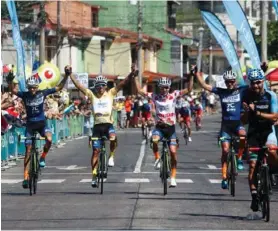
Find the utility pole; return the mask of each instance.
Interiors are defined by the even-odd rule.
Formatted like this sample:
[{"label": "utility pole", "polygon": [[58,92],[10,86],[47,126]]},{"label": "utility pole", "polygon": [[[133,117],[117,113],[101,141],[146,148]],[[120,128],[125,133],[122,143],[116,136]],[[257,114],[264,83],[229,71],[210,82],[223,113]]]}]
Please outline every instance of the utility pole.
[{"label": "utility pole", "polygon": [[142,86],[142,54],[141,56],[142,50],[142,0],[138,0],[137,4],[138,8],[138,61],[137,59],[138,63],[139,79],[140,86]]},{"label": "utility pole", "polygon": [[60,16],[61,4],[60,0],[58,0],[57,3],[57,22],[56,37],[57,41],[56,42],[56,48],[57,52],[56,63],[59,70],[60,70],[60,51],[61,35],[61,29]]},{"label": "utility pole", "polygon": [[[210,31],[209,49],[209,82],[211,85],[212,81],[212,73],[213,59],[213,55],[212,40],[212,36]],[[211,7],[211,12],[213,12],[213,1],[212,0],[210,5]]]},{"label": "utility pole", "polygon": [[40,4],[40,37],[39,54],[40,65],[44,64],[45,58],[45,18],[46,16],[44,7],[45,5],[44,1],[41,1]]},{"label": "utility pole", "polygon": [[267,62],[267,53],[268,55],[267,48],[267,29],[268,11],[268,6],[269,2],[267,1],[262,1],[261,4],[262,19],[261,26],[261,58],[262,62]]}]

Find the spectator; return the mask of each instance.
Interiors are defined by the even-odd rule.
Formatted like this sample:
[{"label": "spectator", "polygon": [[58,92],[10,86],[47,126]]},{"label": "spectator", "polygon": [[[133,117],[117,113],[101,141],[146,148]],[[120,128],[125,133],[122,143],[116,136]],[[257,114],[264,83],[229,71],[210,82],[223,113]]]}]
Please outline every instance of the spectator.
[{"label": "spectator", "polygon": [[131,100],[131,96],[127,96],[125,103],[126,119],[126,124],[125,122],[126,126],[124,127],[129,128],[131,116],[131,112],[132,108],[133,105]]},{"label": "spectator", "polygon": [[213,93],[210,93],[208,96],[209,110],[209,114],[212,114],[214,109],[215,99],[215,97]]}]

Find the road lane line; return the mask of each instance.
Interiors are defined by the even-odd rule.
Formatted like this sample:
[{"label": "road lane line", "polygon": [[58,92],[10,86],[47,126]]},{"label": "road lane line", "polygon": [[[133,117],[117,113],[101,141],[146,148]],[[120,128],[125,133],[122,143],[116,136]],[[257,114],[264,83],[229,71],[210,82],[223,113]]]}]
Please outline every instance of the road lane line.
[{"label": "road lane line", "polygon": [[[82,179],[82,180],[78,182],[80,183],[91,183],[92,181],[92,179]],[[104,182],[108,181],[106,180],[108,179],[104,179]]]},{"label": "road lane line", "polygon": [[23,180],[13,179],[1,179],[1,183],[9,184],[13,184],[21,182]]},{"label": "road lane line", "polygon": [[140,151],[139,157],[136,163],[135,170],[132,172],[136,173],[140,173],[141,172],[141,168],[143,160],[145,153],[145,148],[146,142],[145,138],[142,142],[141,146]]},{"label": "road lane line", "polygon": [[192,183],[194,182],[190,179],[176,179],[176,182],[179,183]]},{"label": "road lane line", "polygon": [[210,183],[214,184],[218,183],[217,184],[222,182],[222,180],[218,179],[209,179]]},{"label": "road lane line", "polygon": [[39,183],[61,183],[65,181],[65,179],[43,179],[39,181],[37,182]]},{"label": "road lane line", "polygon": [[126,178],[125,181],[125,183],[149,183],[150,182],[149,179],[145,178]]}]

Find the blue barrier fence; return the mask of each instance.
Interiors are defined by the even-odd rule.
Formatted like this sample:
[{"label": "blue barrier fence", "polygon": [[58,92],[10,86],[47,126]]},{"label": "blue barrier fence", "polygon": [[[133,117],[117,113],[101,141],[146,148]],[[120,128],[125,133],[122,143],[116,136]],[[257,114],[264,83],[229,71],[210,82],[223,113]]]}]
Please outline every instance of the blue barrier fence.
[{"label": "blue barrier fence", "polygon": [[[70,138],[74,138],[78,136],[84,135],[84,116],[66,116],[61,120],[54,120],[56,119],[47,120],[47,125],[52,131],[52,145],[59,145],[60,142]],[[25,128],[18,128],[12,127],[8,132],[1,136],[1,161],[8,161],[25,155],[25,143],[24,139],[18,142],[18,136],[20,135],[25,136]],[[41,151],[43,147],[45,142],[45,141],[37,141],[37,146]]]}]

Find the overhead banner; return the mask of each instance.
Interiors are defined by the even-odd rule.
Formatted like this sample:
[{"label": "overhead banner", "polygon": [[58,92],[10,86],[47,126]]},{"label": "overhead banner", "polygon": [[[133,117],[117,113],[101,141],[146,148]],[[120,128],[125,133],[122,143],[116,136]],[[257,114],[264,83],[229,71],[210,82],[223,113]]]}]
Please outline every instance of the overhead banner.
[{"label": "overhead banner", "polygon": [[[76,79],[83,87],[88,88],[89,86],[88,73],[74,73],[74,75]],[[69,77],[67,84],[67,89],[76,89],[76,88],[71,79]]]},{"label": "overhead banner", "polygon": [[16,76],[19,83],[19,90],[21,91],[25,91],[25,87],[26,83],[25,84],[26,79],[25,72],[25,52],[23,44],[20,33],[20,28],[19,26],[17,14],[14,1],[12,0],[6,0],[6,4],[8,9],[12,25],[13,40],[15,48],[16,48],[17,52],[17,76]]},{"label": "overhead banner", "polygon": [[273,6],[277,15],[278,18],[278,1],[276,0],[272,0]]},{"label": "overhead banner", "polygon": [[260,68],[261,63],[259,55],[254,38],[253,34],[245,14],[242,9],[238,1],[234,0],[223,0],[223,3],[225,7],[229,17],[233,24],[235,26],[239,33],[239,38],[243,46],[248,53],[250,57],[252,64],[253,68]]},{"label": "overhead banner", "polygon": [[244,85],[245,83],[243,77],[243,76],[238,58],[234,45],[227,31],[222,23],[216,15],[211,12],[207,11],[201,11],[204,20],[210,29],[212,33],[220,45],[223,50],[224,54],[225,52],[226,57],[232,68],[237,74],[238,78],[237,80],[240,85]]}]

